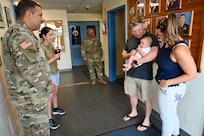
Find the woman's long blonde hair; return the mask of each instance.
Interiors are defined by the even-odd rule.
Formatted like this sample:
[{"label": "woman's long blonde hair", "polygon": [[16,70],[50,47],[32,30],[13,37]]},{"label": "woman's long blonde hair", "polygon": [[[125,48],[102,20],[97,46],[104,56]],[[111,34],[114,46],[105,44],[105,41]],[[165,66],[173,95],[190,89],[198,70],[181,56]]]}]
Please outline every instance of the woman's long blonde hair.
[{"label": "woman's long blonde hair", "polygon": [[168,17],[166,30],[165,35],[166,42],[170,48],[171,47],[174,46],[176,42],[180,41],[180,37],[181,38],[179,34],[179,22],[178,17],[174,14],[169,14]]}]

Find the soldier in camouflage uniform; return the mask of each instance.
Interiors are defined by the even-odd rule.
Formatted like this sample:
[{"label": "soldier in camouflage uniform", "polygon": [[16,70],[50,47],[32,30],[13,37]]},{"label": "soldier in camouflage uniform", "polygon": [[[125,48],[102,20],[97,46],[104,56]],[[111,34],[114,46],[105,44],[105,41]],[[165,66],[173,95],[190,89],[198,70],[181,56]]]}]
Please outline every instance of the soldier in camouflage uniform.
[{"label": "soldier in camouflage uniform", "polygon": [[2,55],[4,63],[5,68],[5,72],[9,94],[12,103],[16,109],[20,120],[23,126],[25,136],[48,136],[50,135],[48,122],[47,109],[46,107],[48,99],[48,95],[55,87],[52,83],[49,77],[50,75],[50,71],[48,63],[43,51],[40,46],[38,40],[32,31],[39,29],[41,24],[44,20],[42,16],[42,11],[41,6],[34,2],[29,0],[23,0],[19,2],[17,8],[18,20],[12,27],[8,29],[3,38],[2,45]]},{"label": "soldier in camouflage uniform", "polygon": [[[87,37],[82,41],[81,52],[82,57],[86,64],[88,68],[90,77],[91,79],[91,84],[94,85],[96,84],[96,74],[97,72],[97,76],[99,79],[99,83],[103,84],[107,84],[107,80],[106,82],[103,78],[103,64],[101,60],[103,56],[103,52],[102,48],[101,43],[95,36],[95,32],[93,28],[88,28],[87,31]],[[96,70],[96,73],[95,72]]]}]

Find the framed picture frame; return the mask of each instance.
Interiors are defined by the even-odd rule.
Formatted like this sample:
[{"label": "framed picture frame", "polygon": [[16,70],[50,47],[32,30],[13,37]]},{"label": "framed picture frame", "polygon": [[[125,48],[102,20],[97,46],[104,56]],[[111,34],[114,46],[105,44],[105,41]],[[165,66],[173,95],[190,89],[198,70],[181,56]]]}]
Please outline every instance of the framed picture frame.
[{"label": "framed picture frame", "polygon": [[7,20],[8,29],[12,24],[12,20],[11,16],[10,9],[6,7],[4,7],[5,12],[6,16],[6,22]]},{"label": "framed picture frame", "polygon": [[191,39],[185,39],[185,41],[188,45],[189,49],[191,48]]},{"label": "framed picture frame", "polygon": [[0,28],[4,28],[5,26],[4,18],[3,13],[2,7],[0,3]]},{"label": "framed picture frame", "polygon": [[167,16],[158,16],[160,17],[156,17],[156,26],[160,20],[164,18],[167,18]]},{"label": "framed picture frame", "polygon": [[141,17],[145,16],[146,12],[145,6],[146,4],[146,0],[138,0],[136,4],[137,6],[136,5],[137,10],[136,11],[137,15],[141,16]]},{"label": "framed picture frame", "polygon": [[166,9],[167,11],[171,11],[178,10],[182,8],[182,0],[166,0]]},{"label": "framed picture frame", "polygon": [[179,20],[179,22],[181,30],[180,34],[183,38],[188,37],[192,35],[193,19],[194,15],[194,11],[188,11],[186,12],[181,12],[176,14]]},{"label": "framed picture frame", "polygon": [[160,7],[161,3],[161,0],[149,0],[150,6],[150,14],[159,14],[161,9]]},{"label": "framed picture frame", "polygon": [[144,26],[147,32],[152,32],[152,19],[150,18],[146,18],[148,19],[142,19],[144,24]]}]

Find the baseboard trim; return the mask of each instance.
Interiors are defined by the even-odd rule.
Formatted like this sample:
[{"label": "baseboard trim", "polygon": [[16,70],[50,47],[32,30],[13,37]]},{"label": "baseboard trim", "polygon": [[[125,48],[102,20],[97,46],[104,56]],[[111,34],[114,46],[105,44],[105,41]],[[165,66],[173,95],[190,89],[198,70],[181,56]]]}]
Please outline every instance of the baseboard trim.
[{"label": "baseboard trim", "polygon": [[[161,131],[162,129],[162,121],[161,121],[159,113],[153,109],[151,115],[151,119],[150,117],[151,122],[155,127]],[[186,132],[184,130],[180,129],[180,134],[181,132],[180,136],[192,136],[190,135]],[[140,100],[139,99],[138,106],[141,106],[139,107],[143,108],[144,111],[144,103]]]},{"label": "baseboard trim", "polygon": [[70,69],[61,69],[59,70],[60,74],[62,72],[68,72],[72,71],[72,68],[68,68]]}]

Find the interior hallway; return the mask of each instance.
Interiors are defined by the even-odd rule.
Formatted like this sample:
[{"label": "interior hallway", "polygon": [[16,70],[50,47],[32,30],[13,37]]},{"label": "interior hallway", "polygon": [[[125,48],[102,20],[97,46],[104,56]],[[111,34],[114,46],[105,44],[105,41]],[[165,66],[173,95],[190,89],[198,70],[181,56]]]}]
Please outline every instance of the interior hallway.
[{"label": "interior hallway", "polygon": [[[130,111],[130,107],[129,100],[128,96],[123,93],[123,82],[120,81],[110,82],[106,85],[98,84],[98,83],[94,86],[90,85],[90,80],[87,76],[86,67],[84,66],[78,66],[73,68],[71,72],[60,72],[60,80],[59,95],[58,97],[59,101],[59,107],[60,107],[66,110],[66,114],[63,116],[53,116],[56,121],[62,125],[56,130],[51,130],[51,136],[98,136],[96,135],[105,136],[130,136],[134,135],[143,136],[160,136],[159,131],[152,126],[148,131],[144,132],[137,132],[135,128],[136,124],[140,123],[143,119],[144,112],[139,105],[138,107],[139,111],[139,116],[131,121],[125,122],[121,118]],[[118,131],[112,131],[116,129]]]}]

